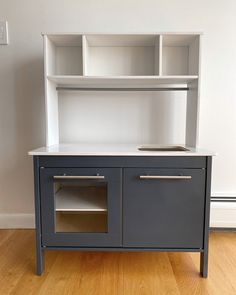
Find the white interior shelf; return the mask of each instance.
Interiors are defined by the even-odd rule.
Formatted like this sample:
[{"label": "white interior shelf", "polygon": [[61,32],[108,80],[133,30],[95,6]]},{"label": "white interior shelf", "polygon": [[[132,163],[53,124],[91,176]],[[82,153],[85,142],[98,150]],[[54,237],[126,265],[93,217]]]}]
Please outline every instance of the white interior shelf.
[{"label": "white interior shelf", "polygon": [[69,75],[71,76],[65,75],[51,75],[53,76],[48,76],[48,80],[55,82],[58,87],[68,87],[72,86],[72,87],[76,86],[81,87],[108,87],[112,88],[117,87],[143,87],[141,88],[150,87],[156,87],[162,85],[170,87],[174,84],[178,87],[185,86],[182,84],[186,84],[195,81],[197,81],[198,77],[197,75],[169,76],[125,76],[127,77],[121,76],[108,76],[104,77],[98,76],[77,76]]},{"label": "white interior shelf", "polygon": [[56,211],[74,211],[95,212],[107,212],[106,190],[102,187],[67,187],[65,186],[58,190],[55,196],[55,205]]}]

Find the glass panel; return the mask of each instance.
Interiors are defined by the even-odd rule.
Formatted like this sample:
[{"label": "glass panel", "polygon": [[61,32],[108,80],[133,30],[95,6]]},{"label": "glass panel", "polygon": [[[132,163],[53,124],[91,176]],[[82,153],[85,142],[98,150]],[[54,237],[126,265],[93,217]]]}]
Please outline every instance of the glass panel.
[{"label": "glass panel", "polygon": [[107,183],[99,180],[94,181],[88,180],[73,180],[69,179],[54,183],[55,218],[55,232],[77,232],[86,233],[99,232],[106,233],[108,228],[107,224],[108,222],[107,218],[108,216],[107,207]]}]

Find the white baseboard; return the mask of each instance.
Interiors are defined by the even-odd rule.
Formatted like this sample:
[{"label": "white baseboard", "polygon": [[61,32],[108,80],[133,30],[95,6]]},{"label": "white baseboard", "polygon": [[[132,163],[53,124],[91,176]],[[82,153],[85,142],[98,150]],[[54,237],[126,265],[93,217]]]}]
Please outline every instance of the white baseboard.
[{"label": "white baseboard", "polygon": [[211,205],[210,222],[210,227],[215,227],[232,228],[236,228],[236,202],[229,202],[223,201],[217,202],[211,201]]},{"label": "white baseboard", "polygon": [[[210,227],[236,228],[236,202],[216,202],[212,201],[211,204]],[[35,228],[35,221],[34,214],[0,214],[0,229],[30,229]]]},{"label": "white baseboard", "polygon": [[35,219],[34,214],[0,214],[0,229],[30,229],[35,228]]}]

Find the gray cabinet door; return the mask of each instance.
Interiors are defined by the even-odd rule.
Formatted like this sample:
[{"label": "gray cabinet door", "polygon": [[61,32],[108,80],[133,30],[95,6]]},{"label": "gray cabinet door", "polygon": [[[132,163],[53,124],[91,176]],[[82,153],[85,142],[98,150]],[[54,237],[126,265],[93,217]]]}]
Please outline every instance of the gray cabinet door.
[{"label": "gray cabinet door", "polygon": [[169,248],[203,248],[204,209],[205,197],[205,169],[162,169],[128,168],[124,170],[123,220],[123,243],[125,247],[146,247]]},{"label": "gray cabinet door", "polygon": [[42,223],[42,244],[46,246],[83,247],[98,247],[121,246],[121,190],[122,186],[121,179],[122,172],[120,168],[40,168],[40,179]]}]

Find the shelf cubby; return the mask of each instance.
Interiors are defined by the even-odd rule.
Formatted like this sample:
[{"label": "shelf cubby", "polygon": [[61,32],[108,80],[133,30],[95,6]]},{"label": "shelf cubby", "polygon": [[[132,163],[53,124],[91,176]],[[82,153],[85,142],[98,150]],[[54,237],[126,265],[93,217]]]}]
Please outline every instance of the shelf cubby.
[{"label": "shelf cubby", "polygon": [[50,35],[47,40],[46,45],[46,54],[45,58],[47,58],[47,75],[83,75],[83,69],[82,46],[82,35]]},{"label": "shelf cubby", "polygon": [[162,75],[164,76],[181,75],[179,76],[194,75],[198,75],[199,71],[198,67],[199,65],[199,36],[191,35],[162,35]]},{"label": "shelf cubby", "polygon": [[101,213],[92,213],[76,212],[58,211],[60,212],[56,212],[56,222],[55,231],[58,232],[65,232],[88,233],[98,233],[96,232],[106,233],[108,230],[107,218],[107,214]]},{"label": "shelf cubby", "polygon": [[55,195],[56,211],[70,211],[99,212],[103,212],[107,211],[106,188],[101,186],[100,187],[86,186],[82,187],[64,186],[58,190]]},{"label": "shelf cubby", "polygon": [[88,76],[144,76],[159,75],[159,36],[155,35],[86,35],[83,40],[84,64],[84,74]]},{"label": "shelf cubby", "polygon": [[65,183],[56,183],[54,188],[55,192],[55,228],[56,232],[107,232],[107,189],[106,185],[100,183],[95,186],[89,185],[88,182],[81,182],[76,184],[72,182],[71,184]]}]

